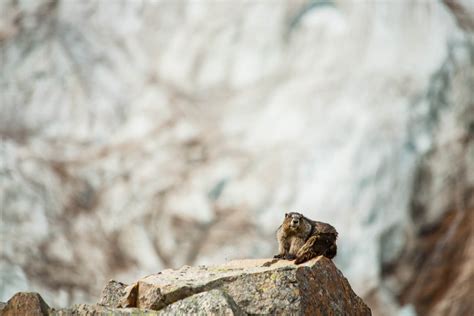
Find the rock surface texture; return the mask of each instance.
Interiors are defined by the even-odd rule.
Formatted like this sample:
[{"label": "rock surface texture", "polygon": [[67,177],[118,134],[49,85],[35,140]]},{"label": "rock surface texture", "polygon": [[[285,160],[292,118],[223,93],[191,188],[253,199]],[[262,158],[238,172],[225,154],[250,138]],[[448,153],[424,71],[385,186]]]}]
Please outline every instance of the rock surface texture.
[{"label": "rock surface texture", "polygon": [[126,287],[123,296],[114,302],[115,298],[110,293],[109,287],[115,288],[116,282],[112,281],[105,287],[101,302],[108,302],[109,307],[134,307],[157,310],[164,314],[191,313],[201,309],[205,312],[242,315],[249,314],[291,314],[318,315],[370,315],[370,310],[352,290],[347,280],[328,258],[319,257],[301,265],[294,265],[291,261],[281,260],[261,259],[234,261],[218,266],[183,267],[179,270],[168,270],[145,277]]},{"label": "rock surface texture", "polygon": [[50,309],[48,305],[38,293],[28,292],[21,292],[16,294],[3,306],[1,306],[0,315],[5,316],[12,316],[27,315],[36,316],[47,315]]},{"label": "rock surface texture", "polygon": [[39,291],[50,305],[63,307],[82,302],[93,303],[107,280],[116,278],[127,283],[159,270],[245,258],[270,257],[276,253],[275,231],[287,211],[298,211],[315,220],[331,223],[339,231],[337,263],[356,292],[369,304],[376,315],[474,315],[472,254],[474,197],[474,79],[473,0],[414,1],[318,1],[314,0],[206,1],[0,0],[0,301],[5,301],[18,291]]},{"label": "rock surface texture", "polygon": [[317,257],[300,266],[286,260],[258,259],[233,261],[219,266],[204,266],[194,267],[186,266],[178,270],[167,270],[145,277],[130,285],[114,281],[110,281],[103,290],[99,303],[94,305],[83,304],[61,309],[50,309],[36,293],[19,293],[8,302],[4,310],[4,315],[14,315],[11,311],[23,311],[23,314],[30,312],[35,315],[96,315],[107,314],[128,315],[132,314],[157,315],[309,315],[371,315],[370,309],[353,291],[347,280],[329,258]]}]

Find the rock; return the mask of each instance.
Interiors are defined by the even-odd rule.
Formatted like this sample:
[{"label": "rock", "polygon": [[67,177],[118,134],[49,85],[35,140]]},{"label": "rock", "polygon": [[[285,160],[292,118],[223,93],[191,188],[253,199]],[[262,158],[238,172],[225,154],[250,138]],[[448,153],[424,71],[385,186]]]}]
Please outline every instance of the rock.
[{"label": "rock", "polygon": [[[393,271],[394,275],[411,274],[416,274],[416,278],[411,277],[401,292],[400,300],[406,304],[413,304],[418,315],[474,315],[474,303],[472,299],[472,294],[474,290],[474,271],[472,263],[474,259],[474,236],[473,232],[474,214],[474,208],[447,212],[438,223],[419,232],[419,243],[403,255]],[[401,275],[398,279],[402,279]]]},{"label": "rock", "polygon": [[216,315],[247,315],[242,310],[228,294],[221,290],[213,290],[197,294],[196,294],[179,301],[168,306],[159,311],[159,315],[195,314]]},{"label": "rock", "polygon": [[42,315],[48,315],[49,306],[46,303],[38,293],[30,292],[19,292],[14,295],[7,303],[2,312],[2,316],[6,316],[29,315],[33,316]]},{"label": "rock", "polygon": [[[5,316],[17,316],[21,315],[36,316],[46,315],[51,316],[66,316],[79,315],[84,316],[113,315],[158,315],[157,311],[133,308],[116,308],[105,306],[98,304],[93,305],[83,304],[76,304],[69,308],[50,308],[48,305],[38,293],[33,293],[19,292],[12,297],[6,304],[0,301],[0,315]],[[123,283],[111,281],[103,291],[103,297],[108,298],[105,302],[113,304],[118,296],[126,294],[131,295],[127,292],[122,290],[126,287]]]},{"label": "rock", "polygon": [[100,316],[104,315],[125,316],[137,315],[142,316],[157,316],[159,312],[134,308],[115,308],[107,307],[99,305],[76,304],[70,308],[52,309],[49,312],[49,316],[74,316],[78,315],[83,316]]},{"label": "rock", "polygon": [[[104,305],[112,307],[119,307],[121,302],[120,301],[121,298],[125,296],[126,292],[126,289],[127,285],[123,283],[112,280],[108,282],[106,286],[103,290],[101,295],[101,299],[99,302],[100,305]],[[131,295],[127,295],[128,298]]]},{"label": "rock", "polygon": [[[104,290],[100,302],[109,302],[108,307],[117,307],[123,302],[133,302],[130,307],[145,309],[160,310],[160,315],[202,312],[206,314],[222,314],[227,315],[301,313],[307,315],[331,314],[344,315],[371,315],[370,309],[353,291],[347,280],[329,258],[319,257],[299,266],[285,260],[253,259],[233,261],[217,266],[184,267],[178,270],[166,270],[143,278],[129,286],[130,291],[124,291],[122,286],[117,286],[117,281],[110,281]],[[114,288],[118,288],[118,293],[112,293]],[[124,296],[118,299],[118,294]]]}]

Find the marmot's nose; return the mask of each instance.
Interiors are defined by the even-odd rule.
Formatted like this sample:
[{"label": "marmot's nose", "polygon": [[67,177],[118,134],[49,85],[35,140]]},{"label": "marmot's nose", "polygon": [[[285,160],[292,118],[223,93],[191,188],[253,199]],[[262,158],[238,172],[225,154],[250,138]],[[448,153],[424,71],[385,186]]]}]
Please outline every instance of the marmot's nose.
[{"label": "marmot's nose", "polygon": [[292,220],[292,222],[295,226],[296,225],[300,222],[297,220]]}]

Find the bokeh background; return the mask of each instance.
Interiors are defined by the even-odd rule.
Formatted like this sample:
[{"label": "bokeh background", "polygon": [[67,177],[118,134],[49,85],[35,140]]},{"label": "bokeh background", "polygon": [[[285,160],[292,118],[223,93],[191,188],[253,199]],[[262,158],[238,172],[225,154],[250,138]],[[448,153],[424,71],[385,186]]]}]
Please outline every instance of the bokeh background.
[{"label": "bokeh background", "polygon": [[334,262],[377,315],[473,315],[474,245],[474,4],[473,0],[415,1],[289,1],[267,0],[248,1],[0,0],[0,200],[1,206],[0,301],[6,301],[15,291],[39,291],[50,305],[59,306],[96,301],[105,282],[112,278],[126,282],[166,268],[177,268],[183,265],[216,264],[232,259],[269,257],[277,252],[275,232],[286,211],[299,211],[313,219],[330,222],[340,231],[339,252]]}]

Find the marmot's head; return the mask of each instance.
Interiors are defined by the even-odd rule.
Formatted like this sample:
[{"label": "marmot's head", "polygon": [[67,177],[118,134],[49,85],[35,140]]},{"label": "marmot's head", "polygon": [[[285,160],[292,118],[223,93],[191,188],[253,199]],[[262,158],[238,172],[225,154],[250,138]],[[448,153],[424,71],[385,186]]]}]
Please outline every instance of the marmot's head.
[{"label": "marmot's head", "polygon": [[295,212],[291,212],[285,214],[284,226],[288,229],[292,230],[293,231],[298,231],[303,224],[304,218],[302,214]]}]

